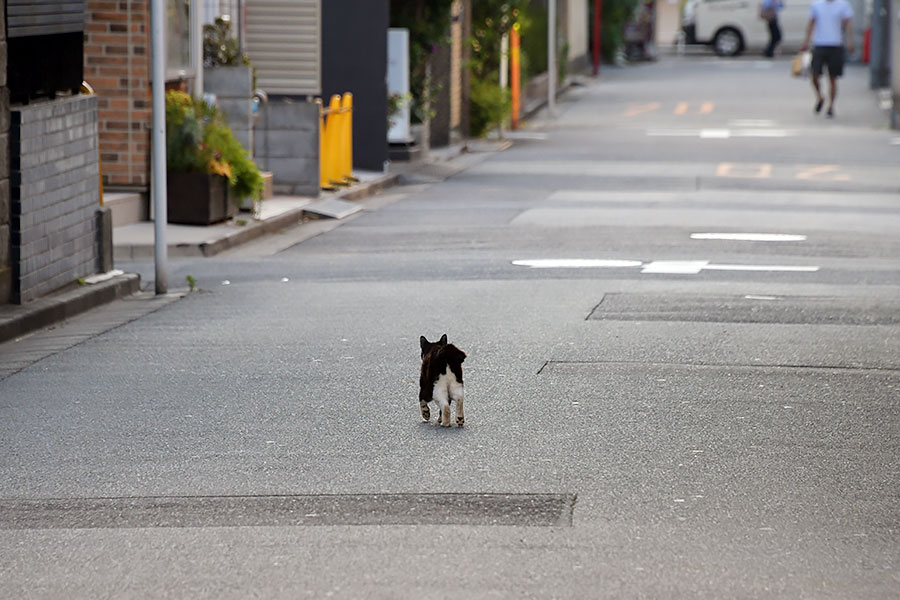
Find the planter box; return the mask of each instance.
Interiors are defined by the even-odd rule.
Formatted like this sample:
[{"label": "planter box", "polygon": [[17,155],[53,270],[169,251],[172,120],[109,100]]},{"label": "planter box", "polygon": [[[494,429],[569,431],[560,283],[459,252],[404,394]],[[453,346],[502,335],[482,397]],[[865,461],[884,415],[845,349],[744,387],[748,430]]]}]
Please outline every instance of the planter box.
[{"label": "planter box", "polygon": [[228,182],[225,176],[200,173],[167,172],[167,222],[176,224],[207,225],[225,220],[235,215],[235,203],[231,201]]}]

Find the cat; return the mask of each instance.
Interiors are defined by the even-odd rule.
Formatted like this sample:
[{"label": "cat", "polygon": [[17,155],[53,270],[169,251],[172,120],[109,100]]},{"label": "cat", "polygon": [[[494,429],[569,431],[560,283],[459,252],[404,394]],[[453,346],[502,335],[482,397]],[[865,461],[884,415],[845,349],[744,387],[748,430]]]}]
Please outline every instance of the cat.
[{"label": "cat", "polygon": [[442,427],[450,427],[450,407],[452,402],[456,402],[457,425],[461,428],[464,424],[464,396],[462,364],[466,357],[465,353],[454,345],[447,342],[447,335],[445,333],[438,342],[431,343],[423,336],[419,337],[422,356],[419,397],[422,419],[430,422],[429,402],[434,401],[439,411],[438,421]]}]

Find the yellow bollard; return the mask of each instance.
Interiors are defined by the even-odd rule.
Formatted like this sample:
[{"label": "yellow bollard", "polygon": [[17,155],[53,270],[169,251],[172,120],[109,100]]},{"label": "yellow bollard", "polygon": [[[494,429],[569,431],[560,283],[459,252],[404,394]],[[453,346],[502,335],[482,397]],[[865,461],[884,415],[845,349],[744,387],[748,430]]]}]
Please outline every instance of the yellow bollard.
[{"label": "yellow bollard", "polygon": [[331,186],[342,185],[342,178],[340,156],[341,125],[340,110],[341,99],[339,95],[333,95],[329,102],[325,125],[325,146],[324,150],[325,164],[325,182]]},{"label": "yellow bollard", "polygon": [[358,179],[353,176],[352,169],[353,146],[352,133],[353,109],[353,94],[349,92],[345,92],[342,97],[341,110],[341,115],[342,125],[341,132],[342,136],[341,153],[340,155],[342,168],[341,175],[344,182],[348,183],[358,182]]}]

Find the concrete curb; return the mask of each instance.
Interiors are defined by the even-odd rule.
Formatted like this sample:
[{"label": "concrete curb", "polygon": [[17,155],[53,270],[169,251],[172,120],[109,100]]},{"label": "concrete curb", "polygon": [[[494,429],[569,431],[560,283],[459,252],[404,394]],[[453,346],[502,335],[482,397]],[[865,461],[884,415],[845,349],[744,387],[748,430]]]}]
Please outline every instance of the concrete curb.
[{"label": "concrete curb", "polygon": [[[321,218],[302,205],[263,220],[254,220],[247,216],[247,225],[224,234],[210,231],[210,240],[172,243],[171,238],[167,250],[168,257],[212,257],[224,251],[241,245],[263,236],[299,224],[308,218]],[[397,184],[400,174],[388,173],[333,193],[322,193],[318,199],[310,199],[306,204],[312,205],[318,200],[334,199],[349,200],[360,200],[378,193],[382,190]],[[126,243],[116,244],[114,231],[114,254],[121,259],[130,260],[152,259],[154,250],[152,243]]]},{"label": "concrete curb", "polygon": [[[263,221],[258,221],[231,235],[215,240],[199,244],[200,254],[206,257],[213,256],[228,249],[238,246],[262,236],[297,224],[305,218],[320,218],[302,207]],[[359,200],[368,197],[396,184],[399,178],[398,174],[387,174],[368,182],[363,182],[346,189],[329,195],[323,194],[324,198],[333,198],[345,200]],[[176,249],[175,255],[179,254]]]},{"label": "concrete curb", "polygon": [[36,330],[65,320],[95,307],[132,294],[140,289],[140,276],[136,274],[124,274],[100,283],[83,286],[54,295],[41,298],[24,305],[8,305],[0,306],[0,344]]}]

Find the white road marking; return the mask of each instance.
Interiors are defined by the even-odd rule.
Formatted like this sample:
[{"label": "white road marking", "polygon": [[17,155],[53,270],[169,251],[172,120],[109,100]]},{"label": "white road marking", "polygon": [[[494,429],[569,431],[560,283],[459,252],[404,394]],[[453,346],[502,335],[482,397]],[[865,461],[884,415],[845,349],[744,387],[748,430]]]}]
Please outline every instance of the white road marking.
[{"label": "white road marking", "polygon": [[640,261],[626,260],[606,260],[584,259],[539,259],[537,260],[514,260],[513,264],[519,266],[527,266],[533,268],[617,268],[638,267],[644,264]]},{"label": "white road marking", "polygon": [[731,137],[731,131],[727,129],[701,129],[699,135],[700,139],[725,139]]},{"label": "white road marking", "polygon": [[733,137],[752,138],[782,138],[796,135],[795,132],[783,129],[767,128],[757,128],[755,129],[653,129],[646,130],[645,135],[653,137],[698,137],[701,139],[728,139]]},{"label": "white road marking", "polygon": [[893,145],[900,145],[900,138],[893,138],[890,140],[890,144]]},{"label": "white road marking", "polygon": [[644,265],[641,273],[648,274],[697,274],[708,265],[708,261],[654,261]]},{"label": "white road marking", "polygon": [[769,301],[773,300],[777,300],[779,299],[775,296],[752,295],[745,295],[743,298],[751,300],[764,300]]},{"label": "white road marking", "polygon": [[705,270],[763,272],[815,272],[819,270],[819,266],[769,265],[714,264],[704,260],[682,261],[672,260],[652,261],[646,264],[641,261],[608,259],[533,259],[529,260],[512,260],[513,265],[534,268],[629,268],[640,267],[643,274],[697,274]]},{"label": "white road marking", "polygon": [[802,266],[780,265],[759,265],[709,264],[702,268],[708,270],[735,271],[767,271],[790,272],[815,272],[819,270],[819,266]]},{"label": "white road marking", "polygon": [[689,237],[696,240],[718,240],[741,241],[778,242],[789,241],[806,241],[807,235],[791,234],[751,233],[694,233]]}]

